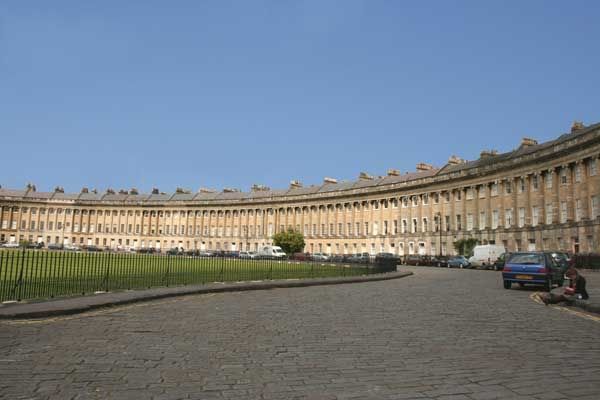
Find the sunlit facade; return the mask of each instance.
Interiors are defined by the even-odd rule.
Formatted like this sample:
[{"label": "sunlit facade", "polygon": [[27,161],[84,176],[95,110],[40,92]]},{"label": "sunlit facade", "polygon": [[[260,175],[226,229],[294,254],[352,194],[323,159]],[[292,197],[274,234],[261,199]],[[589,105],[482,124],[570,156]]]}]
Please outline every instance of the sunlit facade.
[{"label": "sunlit facade", "polygon": [[138,193],[135,189],[98,193],[84,188],[80,193],[70,194],[57,187],[54,192],[38,192],[32,184],[24,190],[0,189],[0,242],[28,241],[128,249],[144,247],[213,250],[252,250],[271,242],[273,234],[286,229],[295,229],[305,234],[306,251],[338,254],[390,252],[400,254],[454,254],[453,241],[473,236],[482,243],[503,244],[509,251],[554,249],[577,252],[598,251],[600,236],[600,177],[598,171],[600,148],[600,124],[585,126],[575,122],[571,131],[552,141],[540,144],[526,137],[514,151],[502,154],[484,150],[477,161],[465,161],[453,155],[441,169],[421,162],[415,172],[405,173],[390,169],[386,176],[372,176],[362,172],[357,180],[348,182],[327,178],[320,185],[306,186],[292,180],[289,189],[273,190],[256,184],[249,193],[230,189],[215,191],[202,189],[196,193],[179,189],[171,195],[155,190],[149,194]]}]

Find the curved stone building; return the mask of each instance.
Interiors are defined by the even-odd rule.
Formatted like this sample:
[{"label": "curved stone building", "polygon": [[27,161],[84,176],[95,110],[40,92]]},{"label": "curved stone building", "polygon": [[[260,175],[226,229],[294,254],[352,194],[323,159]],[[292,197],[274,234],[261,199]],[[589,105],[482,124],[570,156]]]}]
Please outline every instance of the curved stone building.
[{"label": "curved stone building", "polygon": [[303,186],[294,180],[288,189],[275,190],[255,185],[249,193],[228,189],[219,192],[201,189],[197,194],[179,189],[172,195],[155,190],[150,194],[141,194],[135,190],[100,193],[83,189],[79,194],[67,194],[59,187],[53,192],[38,192],[32,184],[24,190],[0,189],[0,241],[16,242],[24,240],[118,248],[158,247],[163,249],[175,247],[190,249],[255,250],[258,246],[269,243],[274,233],[291,228],[302,231],[306,240],[306,251],[342,254],[385,251],[402,255],[415,253],[428,254],[454,254],[453,241],[471,236],[483,243],[503,244],[509,251],[555,249],[577,252],[599,251],[600,179],[597,160],[600,154],[600,123],[587,127],[575,122],[570,133],[564,134],[555,140],[539,144],[534,139],[524,138],[516,150],[501,155],[494,151],[482,151],[479,160],[466,161],[453,156],[441,169],[419,163],[415,172],[403,173],[392,169],[383,178],[361,173],[357,181],[341,182],[327,177],[321,185]]}]

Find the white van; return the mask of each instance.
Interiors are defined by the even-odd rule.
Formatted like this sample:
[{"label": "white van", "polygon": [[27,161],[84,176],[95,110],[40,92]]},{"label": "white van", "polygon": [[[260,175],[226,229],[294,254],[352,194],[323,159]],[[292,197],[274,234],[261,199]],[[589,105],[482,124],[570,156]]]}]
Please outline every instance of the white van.
[{"label": "white van", "polygon": [[259,257],[272,258],[282,258],[286,257],[286,253],[278,246],[272,246],[266,245],[268,246],[262,246],[257,253],[258,258]]},{"label": "white van", "polygon": [[493,245],[490,244],[486,245],[479,245],[474,247],[473,251],[474,255],[469,259],[469,261],[473,267],[493,268],[495,262],[498,258],[502,254],[506,252],[504,246],[500,245]]}]

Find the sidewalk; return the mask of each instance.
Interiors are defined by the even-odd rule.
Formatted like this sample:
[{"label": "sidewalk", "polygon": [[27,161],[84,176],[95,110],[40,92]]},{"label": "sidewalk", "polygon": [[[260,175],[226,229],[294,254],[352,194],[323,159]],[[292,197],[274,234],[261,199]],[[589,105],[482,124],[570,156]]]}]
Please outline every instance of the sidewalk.
[{"label": "sidewalk", "polygon": [[399,271],[388,273],[350,277],[264,281],[224,283],[213,283],[209,284],[159,288],[144,290],[137,290],[103,293],[88,296],[72,297],[32,303],[21,302],[17,303],[6,303],[0,305],[0,319],[18,319],[39,318],[80,313],[100,308],[128,304],[136,302],[155,300],[170,297],[189,295],[226,292],[300,287],[380,281],[401,278],[412,275],[413,272]]}]

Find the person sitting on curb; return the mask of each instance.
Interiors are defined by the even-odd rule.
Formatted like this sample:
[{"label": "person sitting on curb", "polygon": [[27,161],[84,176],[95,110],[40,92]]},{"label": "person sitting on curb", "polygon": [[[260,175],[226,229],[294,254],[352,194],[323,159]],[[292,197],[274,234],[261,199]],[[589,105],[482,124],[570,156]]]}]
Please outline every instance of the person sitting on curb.
[{"label": "person sitting on curb", "polygon": [[586,280],[576,269],[571,267],[566,271],[565,275],[570,281],[569,286],[565,288],[563,294],[558,294],[548,293],[541,298],[545,305],[552,304],[556,304],[561,302],[565,302],[568,304],[573,304],[577,300],[581,299],[586,300],[590,298],[586,290]]}]

